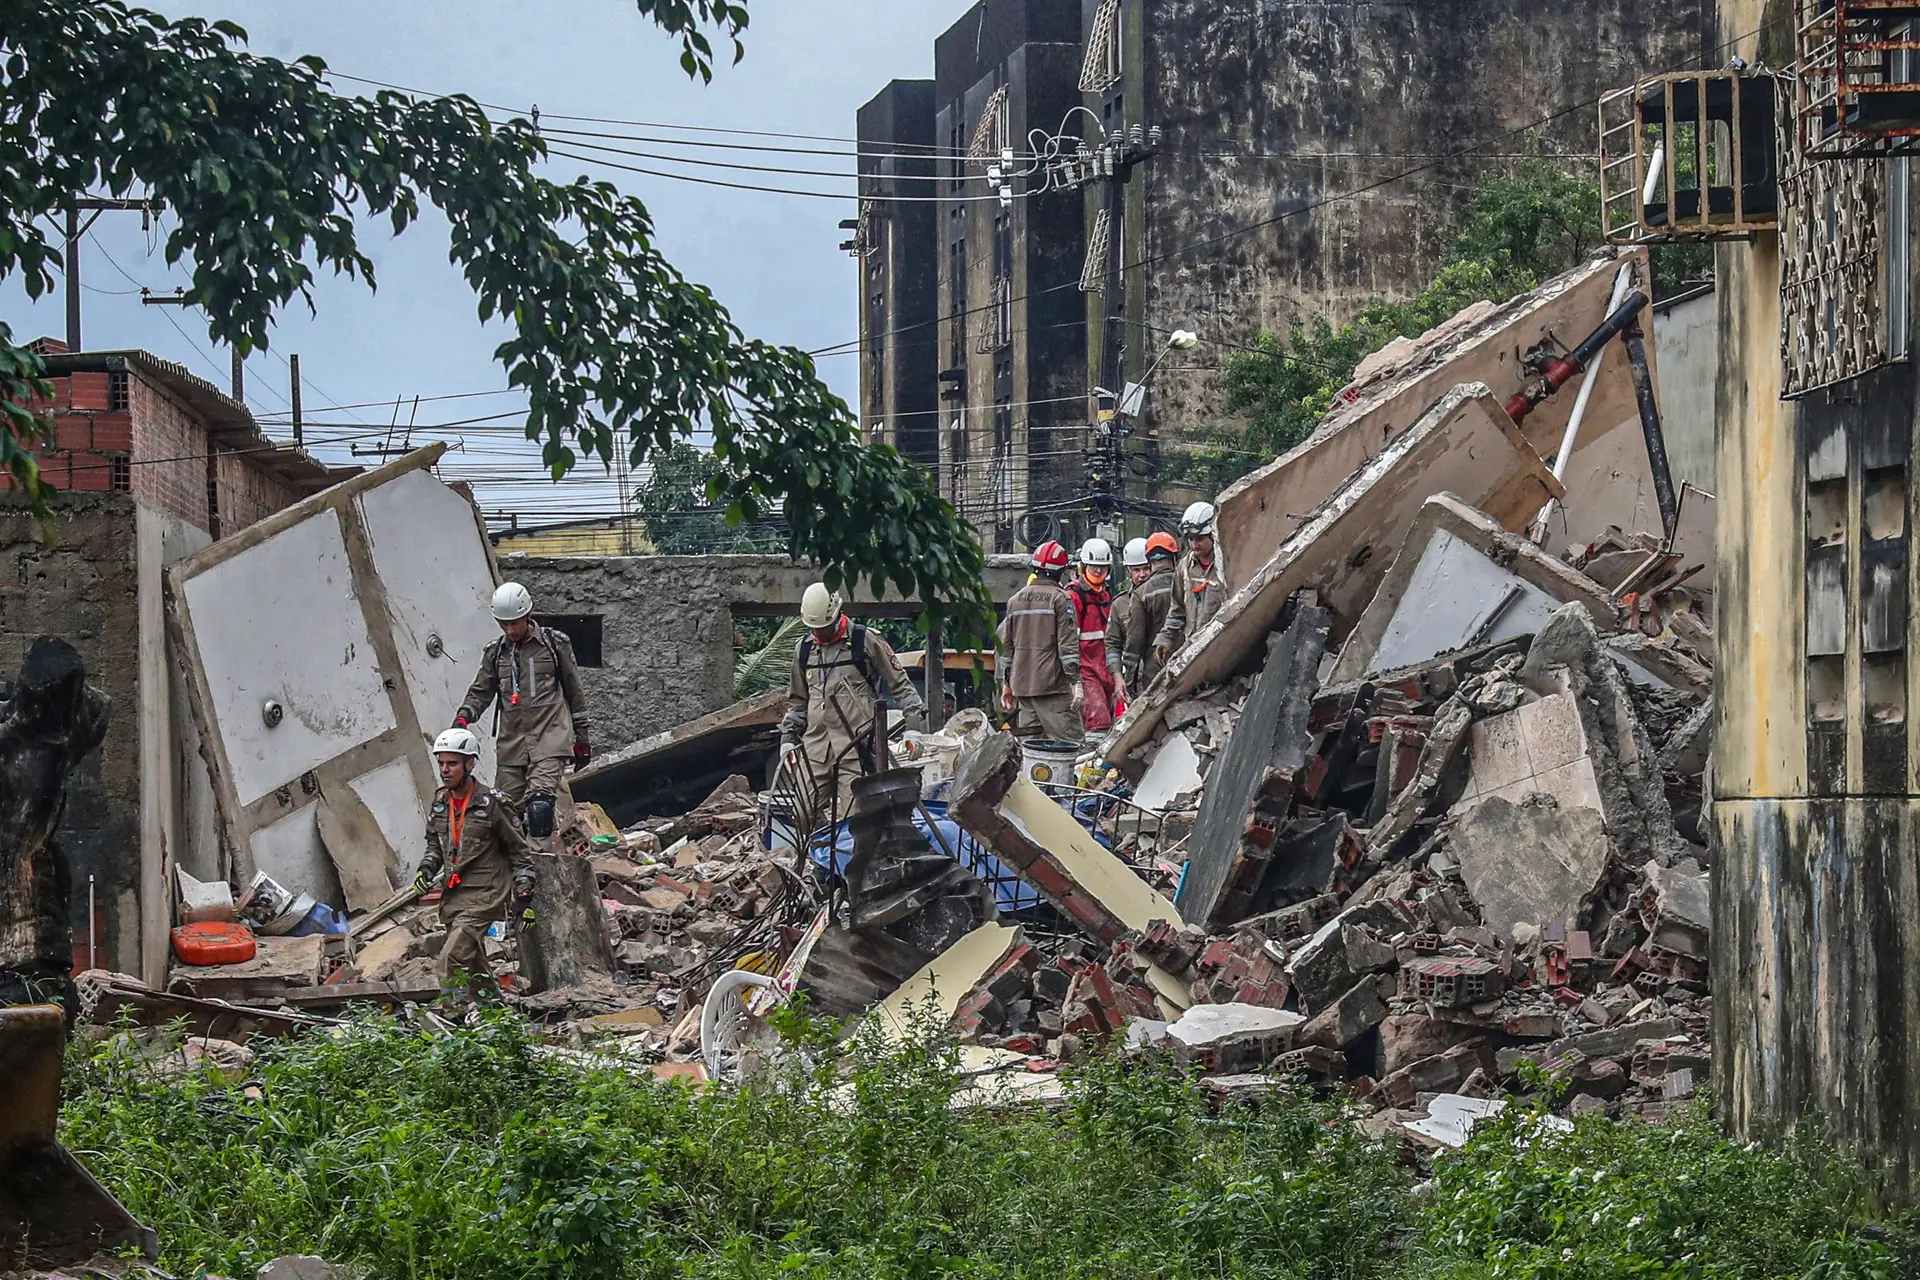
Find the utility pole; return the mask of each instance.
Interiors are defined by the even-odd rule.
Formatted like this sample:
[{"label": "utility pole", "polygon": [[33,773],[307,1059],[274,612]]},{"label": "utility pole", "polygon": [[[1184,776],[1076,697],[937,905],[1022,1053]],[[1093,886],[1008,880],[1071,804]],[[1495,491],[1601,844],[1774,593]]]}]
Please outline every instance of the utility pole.
[{"label": "utility pole", "polygon": [[[138,211],[142,212],[143,230],[150,227],[152,211],[158,207],[157,201],[114,199],[74,196],[65,209],[65,229],[66,325],[68,350],[76,352],[82,350],[80,240],[104,211]],[[80,217],[82,210],[93,214],[83,224]]]},{"label": "utility pole", "polygon": [[1136,123],[1127,134],[1116,127],[1096,154],[1097,180],[1104,181],[1108,231],[1103,293],[1105,303],[1097,388],[1107,392],[1097,400],[1088,466],[1095,533],[1115,541],[1123,530],[1125,499],[1125,433],[1121,412],[1125,389],[1125,353],[1126,299],[1122,279],[1125,238],[1126,193],[1135,167],[1155,155],[1161,138],[1158,126],[1149,131]]},{"label": "utility pole", "polygon": [[303,446],[302,386],[300,371],[300,354],[294,353],[289,356],[290,378],[290,405],[293,440],[296,447]]},{"label": "utility pole", "polygon": [[231,396],[233,400],[244,405],[244,358],[239,348],[236,346],[231,349]]}]

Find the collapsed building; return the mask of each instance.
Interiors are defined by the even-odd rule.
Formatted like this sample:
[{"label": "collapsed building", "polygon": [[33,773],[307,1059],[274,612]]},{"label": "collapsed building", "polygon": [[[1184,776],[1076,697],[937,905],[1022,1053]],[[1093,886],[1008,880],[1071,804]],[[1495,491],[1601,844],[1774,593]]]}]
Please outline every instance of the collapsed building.
[{"label": "collapsed building", "polygon": [[[1562,1110],[1652,1117],[1695,1091],[1709,1062],[1709,873],[1700,815],[1712,726],[1712,495],[1670,477],[1666,431],[1646,342],[1645,254],[1610,252],[1508,304],[1480,306],[1367,362],[1310,439],[1223,495],[1220,518],[1234,592],[1068,779],[969,710],[935,733],[895,733],[887,769],[860,780],[845,819],[811,823],[774,757],[784,693],[763,694],[643,738],[574,776],[563,852],[540,855],[537,933],[487,939],[511,1002],[548,1027],[558,1052],[603,1051],[663,1077],[738,1078],[780,1052],[766,1015],[791,998],[887,1036],[927,1025],[959,1035],[971,1094],[1041,1101],[1060,1094],[1059,1066],[1106,1043],[1171,1052],[1222,1098],[1260,1093],[1279,1071],[1323,1081],[1374,1107],[1376,1128],[1418,1146],[1452,1143],[1541,1068],[1563,1082]],[[304,742],[312,782],[261,790],[265,752],[287,749],[251,684],[215,699],[209,677],[221,643],[199,621],[194,583],[316,518],[359,520],[391,477],[377,473],[175,573],[175,606],[232,852],[216,886],[180,877],[181,903],[246,894],[262,872],[343,911],[337,925],[282,902],[253,958],[233,965],[176,965],[164,985],[96,973],[86,985],[99,1008],[193,1017],[213,1040],[322,1022],[351,1000],[428,1001],[441,933],[432,905],[402,891],[431,783],[409,726],[484,627],[478,596],[421,601],[386,573],[369,642],[394,713],[336,742]],[[340,589],[382,567],[351,556]]]}]

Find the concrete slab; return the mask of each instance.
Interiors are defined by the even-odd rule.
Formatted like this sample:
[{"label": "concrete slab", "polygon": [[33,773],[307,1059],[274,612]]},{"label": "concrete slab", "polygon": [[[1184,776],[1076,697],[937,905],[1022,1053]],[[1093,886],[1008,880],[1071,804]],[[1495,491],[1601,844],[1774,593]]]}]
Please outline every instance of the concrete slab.
[{"label": "concrete slab", "polygon": [[987,844],[995,856],[1081,927],[1106,944],[1126,932],[1142,930],[1157,919],[1182,927],[1182,916],[1171,901],[1145,883],[1132,869],[1099,843],[1068,812],[1038,789],[1022,770],[1018,743],[1009,733],[992,736],[963,755],[956,772],[950,811],[963,827]]},{"label": "concrete slab", "polygon": [[1515,925],[1537,926],[1554,921],[1576,921],[1585,915],[1607,875],[1610,844],[1599,809],[1561,806],[1550,803],[1518,803],[1497,795],[1482,802],[1461,818],[1448,837],[1447,848],[1475,900],[1480,904],[1485,926],[1503,938],[1512,938]]},{"label": "concrete slab", "polygon": [[[1641,281],[1649,278],[1644,250],[1620,253],[1607,252],[1466,324],[1443,326],[1395,360],[1377,361],[1368,378],[1345,387],[1310,439],[1226,489],[1218,499],[1218,526],[1232,589],[1252,584],[1262,562],[1295,534],[1302,517],[1323,503],[1375,454],[1418,421],[1433,402],[1458,383],[1483,382],[1503,405],[1527,380],[1519,355],[1550,338],[1571,345],[1603,321],[1620,264],[1632,261]],[[1569,542],[1591,541],[1611,524],[1644,529],[1652,492],[1626,358],[1614,349],[1603,360],[1578,444],[1569,462],[1564,522],[1554,522],[1556,536]],[[1556,453],[1578,389],[1571,385],[1528,415],[1524,435],[1536,455],[1551,457]]]},{"label": "concrete slab", "polygon": [[1548,496],[1561,490],[1527,439],[1483,383],[1452,387],[1411,426],[1369,459],[1227,600],[1220,613],[1174,654],[1163,675],[1118,722],[1105,750],[1108,760],[1118,760],[1144,741],[1172,703],[1204,684],[1221,682],[1256,661],[1291,592],[1311,587],[1334,616],[1334,639],[1343,639],[1373,595],[1426,498],[1449,491],[1509,529],[1522,528]]},{"label": "concrete slab", "polygon": [[673,804],[668,813],[690,807],[710,791],[713,784],[732,774],[744,773],[759,786],[766,783],[765,771],[777,749],[777,726],[786,709],[787,691],[784,685],[641,739],[600,757],[588,768],[570,776],[569,787],[577,804],[597,803],[617,826],[628,826]]},{"label": "concrete slab", "polygon": [[923,966],[871,1012],[888,1038],[911,1036],[919,1024],[918,1020],[929,1008],[938,1026],[949,1025],[961,1001],[1021,943],[1019,928],[987,923]]},{"label": "concrete slab", "polygon": [[1199,766],[1199,758],[1185,734],[1173,734],[1168,737],[1147,769],[1136,791],[1135,800],[1141,807],[1156,813],[1162,812],[1181,795],[1189,795],[1200,791],[1203,781]]},{"label": "concrete slab", "polygon": [[[1287,794],[1275,798],[1283,819],[1292,797],[1292,781],[1267,781],[1269,769],[1303,770],[1308,746],[1308,719],[1332,616],[1322,607],[1301,608],[1287,631],[1270,639],[1267,659],[1208,778],[1189,845],[1188,860],[1176,902],[1187,919],[1204,926],[1232,921],[1215,919],[1225,906],[1249,901],[1272,848],[1272,828],[1268,826],[1264,843],[1243,840],[1251,822],[1272,820],[1255,812],[1264,786],[1281,785]],[[1261,863],[1257,869],[1243,865],[1251,860]]]}]

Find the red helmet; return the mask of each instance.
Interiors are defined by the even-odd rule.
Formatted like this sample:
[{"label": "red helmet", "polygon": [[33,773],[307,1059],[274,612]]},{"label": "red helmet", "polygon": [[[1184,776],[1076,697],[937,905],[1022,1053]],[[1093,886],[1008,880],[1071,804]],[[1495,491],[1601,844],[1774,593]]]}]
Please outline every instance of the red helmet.
[{"label": "red helmet", "polygon": [[1066,569],[1069,563],[1069,556],[1065,547],[1056,540],[1049,540],[1038,546],[1032,553],[1031,564],[1035,570],[1058,571]]},{"label": "red helmet", "polygon": [[1178,545],[1174,537],[1169,533],[1163,531],[1152,534],[1146,541],[1146,552],[1149,558],[1161,555],[1169,557],[1177,557],[1179,553]]}]

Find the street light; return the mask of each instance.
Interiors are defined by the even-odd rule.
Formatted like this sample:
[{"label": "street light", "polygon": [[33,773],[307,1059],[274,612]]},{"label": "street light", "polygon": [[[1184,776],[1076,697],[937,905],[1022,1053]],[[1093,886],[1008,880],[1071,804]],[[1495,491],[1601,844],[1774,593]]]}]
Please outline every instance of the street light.
[{"label": "street light", "polygon": [[1175,350],[1190,350],[1199,344],[1199,336],[1191,330],[1175,329],[1140,381],[1126,383],[1119,407],[1120,414],[1130,417],[1138,417],[1143,401],[1146,386],[1168,354]]}]

